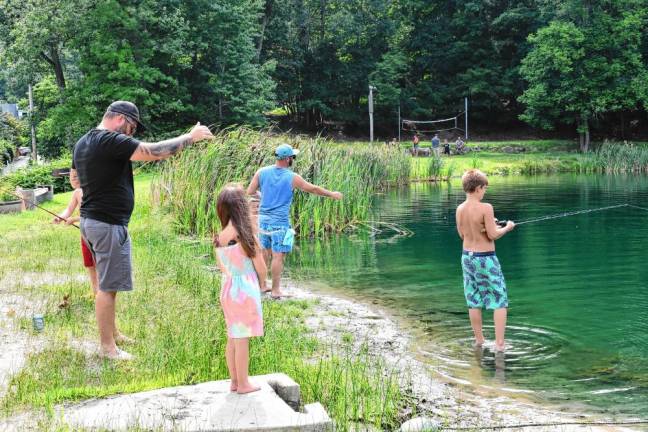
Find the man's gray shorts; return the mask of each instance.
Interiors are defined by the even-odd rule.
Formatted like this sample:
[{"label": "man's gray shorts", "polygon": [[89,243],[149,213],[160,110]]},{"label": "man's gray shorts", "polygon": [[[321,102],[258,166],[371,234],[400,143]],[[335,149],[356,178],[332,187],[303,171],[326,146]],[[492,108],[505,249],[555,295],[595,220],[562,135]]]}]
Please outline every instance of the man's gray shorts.
[{"label": "man's gray shorts", "polygon": [[99,283],[99,290],[106,292],[129,291],[133,289],[131,265],[131,240],[126,226],[120,225],[114,225],[87,218],[81,218],[80,225],[82,235],[86,240],[95,258],[97,274]]}]

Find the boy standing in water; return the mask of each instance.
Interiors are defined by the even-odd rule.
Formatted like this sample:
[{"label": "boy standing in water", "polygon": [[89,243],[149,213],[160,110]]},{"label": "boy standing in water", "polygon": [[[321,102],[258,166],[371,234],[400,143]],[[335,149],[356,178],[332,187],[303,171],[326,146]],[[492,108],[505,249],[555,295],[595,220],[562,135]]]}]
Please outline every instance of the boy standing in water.
[{"label": "boy standing in water", "polygon": [[505,332],[508,302],[506,286],[499,262],[495,254],[495,241],[514,228],[515,224],[509,220],[504,227],[497,226],[493,208],[490,204],[481,202],[486,192],[488,181],[484,173],[475,169],[466,172],[462,177],[463,188],[466,194],[466,200],[457,208],[456,215],[457,230],[463,241],[462,264],[464,283],[464,292],[469,310],[469,315],[477,346],[483,345],[484,341],[482,330],[482,308],[493,310],[494,314],[496,341],[496,351],[505,351]]}]

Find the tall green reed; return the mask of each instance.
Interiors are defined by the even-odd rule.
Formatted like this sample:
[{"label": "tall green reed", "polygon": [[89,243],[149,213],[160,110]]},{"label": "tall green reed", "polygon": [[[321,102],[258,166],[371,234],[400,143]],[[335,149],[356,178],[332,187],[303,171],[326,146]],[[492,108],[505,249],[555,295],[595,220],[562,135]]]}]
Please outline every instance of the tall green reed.
[{"label": "tall green reed", "polygon": [[441,175],[441,171],[444,164],[441,157],[435,156],[431,156],[428,161],[427,170],[428,177],[435,180],[439,179]]},{"label": "tall green reed", "polygon": [[319,235],[325,232],[341,231],[357,222],[367,219],[375,193],[393,183],[401,183],[409,179],[410,159],[397,149],[382,145],[360,145],[351,147],[333,144],[325,139],[273,135],[267,132],[258,132],[243,128],[221,131],[213,140],[183,152],[180,156],[169,161],[163,166],[157,189],[161,194],[160,202],[171,211],[181,232],[205,235],[219,228],[215,208],[215,199],[220,189],[229,182],[239,182],[247,186],[258,168],[275,163],[273,153],[277,145],[285,141],[301,151],[293,169],[308,181],[328,189],[343,192],[343,201],[335,201],[309,194],[295,193],[291,216],[295,229],[303,235]]},{"label": "tall green reed", "polygon": [[585,173],[648,173],[648,148],[640,146],[622,144],[606,143],[594,152],[584,154],[579,156],[577,163],[579,171]]}]

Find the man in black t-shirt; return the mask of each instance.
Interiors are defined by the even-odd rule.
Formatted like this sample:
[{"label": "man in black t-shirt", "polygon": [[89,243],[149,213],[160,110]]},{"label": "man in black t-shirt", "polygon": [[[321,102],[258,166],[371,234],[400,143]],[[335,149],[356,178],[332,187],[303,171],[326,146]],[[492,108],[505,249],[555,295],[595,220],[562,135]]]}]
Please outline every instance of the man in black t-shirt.
[{"label": "man in black t-shirt", "polygon": [[82,137],[74,146],[71,178],[78,177],[83,193],[81,208],[81,230],[95,258],[99,287],[95,303],[95,309],[101,342],[100,355],[110,359],[131,360],[132,356],[117,347],[116,343],[127,342],[131,340],[120,333],[115,324],[116,292],[132,290],[131,245],[127,228],[134,206],[134,191],[131,161],[152,161],[168,158],[195,142],[214,137],[207,127],[196,124],[189,133],[172,139],[155,143],[145,143],[132,138],[136,131],[144,130],[137,107],[130,102],[116,101],[109,106],[100,124]]}]

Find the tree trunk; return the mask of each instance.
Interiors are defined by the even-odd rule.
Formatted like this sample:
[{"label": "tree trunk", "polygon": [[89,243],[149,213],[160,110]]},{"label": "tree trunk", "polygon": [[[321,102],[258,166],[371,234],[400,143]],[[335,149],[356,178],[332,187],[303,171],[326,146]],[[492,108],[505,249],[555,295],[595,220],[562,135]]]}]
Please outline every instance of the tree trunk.
[{"label": "tree trunk", "polygon": [[63,68],[61,62],[59,53],[57,47],[53,45],[49,47],[49,57],[45,52],[41,52],[41,56],[53,67],[58,88],[62,93],[66,86]]},{"label": "tree trunk", "polygon": [[264,13],[261,25],[261,29],[257,46],[257,51],[256,60],[258,64],[261,57],[261,54],[263,47],[265,30],[270,19],[272,11],[274,0],[266,0]]},{"label": "tree trunk", "polygon": [[325,28],[326,18],[326,0],[320,0],[320,41],[324,40],[326,26]]}]

